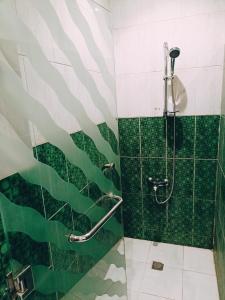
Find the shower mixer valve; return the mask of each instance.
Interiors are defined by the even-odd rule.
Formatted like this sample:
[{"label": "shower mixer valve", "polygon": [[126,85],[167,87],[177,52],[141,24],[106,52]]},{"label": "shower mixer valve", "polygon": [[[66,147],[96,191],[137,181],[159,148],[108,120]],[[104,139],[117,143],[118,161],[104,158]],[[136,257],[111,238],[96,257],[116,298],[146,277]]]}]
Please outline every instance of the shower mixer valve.
[{"label": "shower mixer valve", "polygon": [[159,179],[154,179],[151,177],[149,177],[148,180],[150,183],[151,184],[152,184],[154,192],[155,191],[157,191],[159,187],[166,187],[170,184],[169,183],[168,179],[161,180]]}]

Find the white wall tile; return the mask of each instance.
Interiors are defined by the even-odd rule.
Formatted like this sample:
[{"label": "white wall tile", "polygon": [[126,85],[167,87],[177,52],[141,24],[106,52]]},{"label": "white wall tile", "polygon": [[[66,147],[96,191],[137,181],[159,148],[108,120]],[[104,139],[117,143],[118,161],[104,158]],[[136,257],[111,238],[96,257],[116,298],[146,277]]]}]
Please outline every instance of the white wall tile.
[{"label": "white wall tile", "polygon": [[92,0],[92,1],[97,3],[107,9],[110,10],[110,1],[108,0]]},{"label": "white wall tile", "polygon": [[[181,54],[176,60],[175,72],[180,81],[180,89],[178,93],[182,94],[182,103],[178,104],[179,115],[195,115],[220,114],[222,76],[221,67],[224,61],[225,31],[221,29],[225,27],[225,5],[223,0],[191,1],[159,1],[151,0],[131,1],[125,0],[111,1],[114,27],[115,57],[115,67],[116,71],[118,112],[119,117],[142,116],[148,116],[161,115],[163,108],[163,87],[162,80],[164,64],[163,49],[163,43],[167,40],[169,47],[178,46],[181,50]],[[157,75],[153,75],[156,71]]]},{"label": "white wall tile", "polygon": [[187,1],[185,0],[181,0],[181,16],[187,16],[199,14],[203,14],[215,12],[223,10],[225,10],[225,2],[222,0],[197,0],[199,1],[191,0]]},{"label": "white wall tile", "polygon": [[153,72],[149,73],[144,73],[128,75],[122,75],[118,76],[116,81],[117,87],[117,103],[118,117],[123,117],[149,116],[150,115],[159,116],[163,114],[163,81],[161,72]]},{"label": "white wall tile", "polygon": [[111,7],[113,18],[113,28],[118,28],[125,27],[134,26],[147,23],[153,21],[166,20],[174,18],[179,18],[181,10],[180,0],[150,0],[152,1],[146,0],[111,0]]}]

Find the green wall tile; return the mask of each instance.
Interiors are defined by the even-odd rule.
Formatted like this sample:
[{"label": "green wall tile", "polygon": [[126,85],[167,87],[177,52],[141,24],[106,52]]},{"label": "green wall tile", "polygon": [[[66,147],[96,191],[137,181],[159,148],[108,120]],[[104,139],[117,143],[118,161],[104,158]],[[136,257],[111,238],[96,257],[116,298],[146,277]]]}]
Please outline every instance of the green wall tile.
[{"label": "green wall tile", "polygon": [[220,127],[220,129],[218,141],[219,145],[218,154],[218,161],[220,162],[221,166],[223,166],[224,156],[223,154],[225,153],[225,149],[224,145],[225,139],[224,140],[225,136],[225,118],[222,116],[221,116],[219,125]]},{"label": "green wall tile", "polygon": [[222,168],[224,173],[225,173],[225,117],[223,116],[221,116],[220,132],[219,147],[219,152],[218,159]]},{"label": "green wall tile", "polygon": [[120,154],[121,156],[138,157],[140,156],[140,141],[139,122],[139,118],[128,118],[124,119],[120,119],[118,120],[119,130],[119,136]]},{"label": "green wall tile", "polygon": [[215,159],[217,158],[218,148],[218,137],[219,121],[219,117],[217,116],[197,116],[196,119],[196,150],[195,148],[196,154],[196,158]]},{"label": "green wall tile", "polygon": [[0,299],[4,299],[3,296],[5,294],[6,284],[5,275],[9,272],[10,260],[10,249],[6,249],[10,247],[8,247],[6,248],[7,245],[6,238],[3,227],[1,215],[0,216]]},{"label": "green wall tile", "polygon": [[33,292],[33,293],[25,299],[30,300],[56,300],[58,299],[56,294],[44,295],[37,292]]},{"label": "green wall tile", "polygon": [[194,217],[193,238],[193,245],[196,247],[212,249],[213,247],[213,236],[214,214],[214,202],[212,201],[207,201],[203,200],[205,201],[195,201],[194,206]]},{"label": "green wall tile", "polygon": [[94,165],[99,166],[99,153],[94,143],[90,137],[85,134],[84,135],[84,147],[85,151]]},{"label": "green wall tile", "polygon": [[127,194],[123,193],[123,201],[124,199],[123,210],[124,230],[125,236],[129,237],[138,238],[143,238],[143,229],[142,222],[143,224],[142,207],[142,199],[141,194]]},{"label": "green wall tile", "polygon": [[59,201],[57,200],[53,197],[51,195],[47,190],[43,188],[43,194],[45,210],[46,218],[48,219],[60,209],[64,204],[62,201]]},{"label": "green wall tile", "polygon": [[193,212],[193,202],[192,197],[188,197],[182,196],[184,197],[172,197],[169,202],[168,207],[168,221],[167,236],[165,236],[164,241],[177,244],[184,245],[188,245],[186,246],[192,245],[192,234]]},{"label": "green wall tile", "polygon": [[[162,180],[166,178],[166,160],[162,158],[143,158],[141,159],[142,169],[142,185],[143,193],[146,194],[153,194],[153,190],[152,186],[149,182],[148,178],[151,177],[155,179],[159,179]],[[162,188],[158,191],[159,195],[164,195],[166,191],[166,188]]]},{"label": "green wall tile", "polygon": [[165,124],[165,119],[160,117],[156,117],[152,118],[142,118],[140,119],[141,137],[141,156],[144,157],[165,157],[165,148],[166,144],[165,133],[166,129]]},{"label": "green wall tile", "polygon": [[210,200],[215,199],[216,176],[217,161],[215,160],[196,160],[195,171],[195,197],[199,199],[203,199]]},{"label": "green wall tile", "polygon": [[218,285],[219,289],[220,299],[224,299],[225,297],[225,258],[224,260],[225,254],[225,239],[224,234],[221,228],[221,226],[218,219],[216,219],[216,223],[215,230],[216,234],[215,235],[215,240],[214,253],[215,263],[217,278]]},{"label": "green wall tile", "polygon": [[126,158],[122,157],[121,160],[121,175],[122,187],[122,191],[126,193],[137,193],[141,191],[141,175],[140,177],[141,172],[141,168],[140,159],[136,158]]},{"label": "green wall tile", "polygon": [[43,215],[44,215],[43,199],[41,190],[40,186],[35,185],[30,183],[26,181],[17,173],[4,179],[0,181],[0,192],[1,192],[9,199],[14,203],[19,205],[31,207],[35,209]]},{"label": "green wall tile", "polygon": [[68,172],[69,182],[73,184],[80,190],[86,185],[87,185],[87,179],[82,170],[77,167],[73,165],[67,160],[66,162],[67,164]]},{"label": "green wall tile", "polygon": [[108,141],[111,146],[111,147],[115,154],[119,154],[119,146],[118,137],[116,137],[113,131],[107,126],[108,128],[108,133],[109,137]]},{"label": "green wall tile", "polygon": [[[144,195],[143,198],[143,210],[144,232],[144,239],[160,242],[162,240],[164,233],[166,230],[166,206],[164,205],[158,205],[155,201],[155,200],[154,196],[150,195]],[[159,198],[160,202],[162,199],[160,196]]]},{"label": "green wall tile", "polygon": [[[193,158],[194,156],[194,148],[195,126],[195,117],[194,117],[188,116],[190,117],[177,117],[176,120],[176,136],[175,134],[176,140],[176,157],[181,158]],[[173,143],[174,139],[173,138],[174,134],[173,129],[173,119],[170,119],[170,122],[168,122],[168,155],[169,157],[173,157]]]},{"label": "green wall tile", "polygon": [[83,131],[81,131],[71,134],[71,136],[73,140],[73,141],[76,145],[78,147],[82,150],[84,150],[85,145],[84,142],[84,137],[85,135]]},{"label": "green wall tile", "polygon": [[68,177],[66,163],[65,155],[56,147],[53,145],[49,143],[45,143],[36,147],[35,156],[39,161],[50,166],[55,169],[55,170],[63,180],[68,181]]},{"label": "green wall tile", "polygon": [[[168,218],[161,219],[162,223],[166,220],[166,226],[161,226],[159,221],[151,222],[152,219],[157,218],[159,207],[155,205],[154,199],[151,203],[144,199],[154,196],[153,188],[147,179],[151,177],[162,180],[168,177],[170,184],[167,188],[160,188],[157,192],[159,200],[165,200],[170,191],[172,179],[173,122],[173,118],[167,118],[167,125],[168,129],[167,136],[167,149],[168,161],[165,156],[166,151],[165,119],[162,117],[149,117],[140,118],[140,134],[138,130],[138,119],[120,119],[120,124],[125,124],[126,129],[123,132],[123,126],[120,126],[120,138],[128,143],[125,139],[130,128],[136,128],[135,135],[135,144],[132,140],[134,147],[131,145],[122,149],[122,156],[137,155],[132,151],[135,149],[136,153],[139,151],[138,140],[141,136],[141,168],[139,168],[139,160],[126,160],[123,156],[121,160],[122,186],[123,191],[127,193],[137,193],[141,192],[144,210],[143,219],[143,235],[145,239],[155,240],[184,245],[202,247],[212,247],[212,233],[211,228],[214,217],[213,214],[215,208],[207,208],[212,210],[208,217],[208,225],[204,227],[204,238],[197,238],[201,228],[200,221],[195,223],[194,229],[194,217],[197,221],[198,214],[193,215],[193,206],[196,201],[214,201],[215,197],[216,182],[218,134],[219,120],[218,116],[180,116],[176,118],[176,150],[175,173],[175,184],[172,196],[167,205],[168,209]],[[145,209],[146,204],[151,205],[151,218],[146,216],[150,211]],[[128,235],[132,237],[131,229]],[[193,236],[195,231],[195,241]]]},{"label": "green wall tile", "polygon": [[221,229],[224,233],[225,231],[225,217],[224,219],[225,213],[225,200],[224,202],[225,196],[225,178],[219,166],[218,179],[219,186],[218,184],[217,189],[216,207],[216,215],[218,219],[219,217]]},{"label": "green wall tile", "polygon": [[[194,166],[194,160],[192,159],[176,159],[175,162],[175,178],[173,194],[177,197],[184,196],[190,198],[194,197],[193,196],[193,186]],[[169,174],[168,178],[170,179],[170,183],[172,183],[173,165],[173,161],[171,158],[169,161],[168,168],[169,172],[167,173]]]},{"label": "green wall tile", "polygon": [[25,234],[19,232],[13,233],[9,232],[11,233],[8,233],[9,243],[11,248],[10,249],[11,258],[18,261],[18,262],[24,266],[31,265],[41,265],[50,266],[50,259],[48,249],[48,243],[43,243],[37,242],[33,240],[28,236]]}]

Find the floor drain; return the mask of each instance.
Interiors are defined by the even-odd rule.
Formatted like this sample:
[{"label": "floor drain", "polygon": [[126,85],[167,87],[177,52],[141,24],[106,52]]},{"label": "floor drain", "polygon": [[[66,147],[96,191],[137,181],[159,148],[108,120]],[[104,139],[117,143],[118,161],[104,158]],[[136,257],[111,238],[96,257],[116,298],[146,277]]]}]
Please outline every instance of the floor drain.
[{"label": "floor drain", "polygon": [[154,261],[153,261],[152,265],[152,269],[155,270],[162,271],[164,267],[164,264],[160,262]]}]

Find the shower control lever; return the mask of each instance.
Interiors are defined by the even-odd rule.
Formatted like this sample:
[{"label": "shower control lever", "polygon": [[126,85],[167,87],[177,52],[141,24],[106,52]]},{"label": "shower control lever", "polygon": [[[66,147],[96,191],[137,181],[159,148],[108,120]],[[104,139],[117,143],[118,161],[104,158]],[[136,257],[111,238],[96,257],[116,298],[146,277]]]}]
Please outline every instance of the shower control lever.
[{"label": "shower control lever", "polygon": [[168,179],[161,180],[159,179],[155,179],[155,180],[151,177],[149,177],[148,180],[153,186],[153,188],[157,187],[156,188],[157,191],[158,187],[163,187],[168,186],[169,182]]}]

